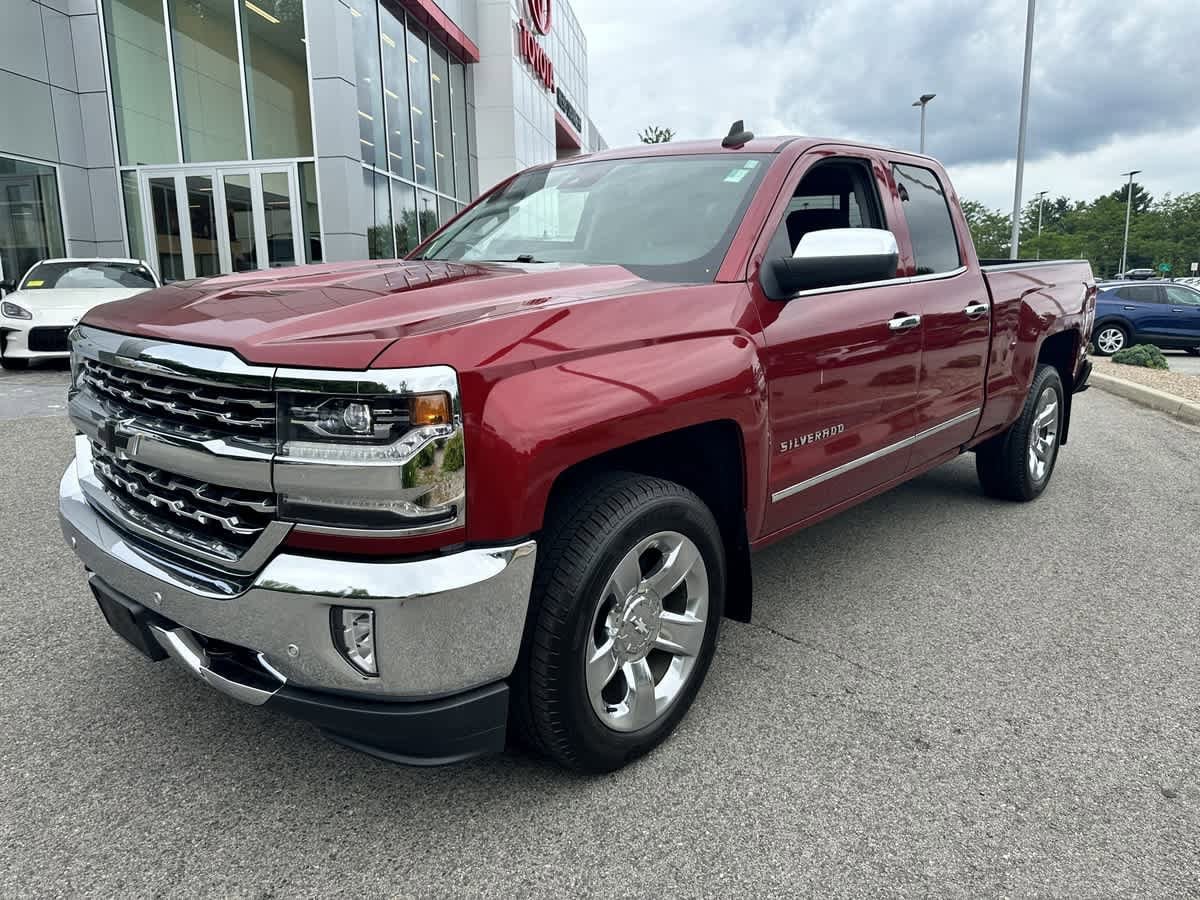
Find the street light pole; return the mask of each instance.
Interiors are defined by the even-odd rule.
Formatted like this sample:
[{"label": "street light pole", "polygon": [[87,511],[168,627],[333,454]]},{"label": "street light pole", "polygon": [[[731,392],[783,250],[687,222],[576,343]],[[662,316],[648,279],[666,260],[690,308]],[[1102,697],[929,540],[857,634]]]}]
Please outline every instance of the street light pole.
[{"label": "street light pole", "polygon": [[920,153],[924,155],[926,144],[926,104],[937,95],[932,93],[920,95],[919,99],[912,104],[913,107],[920,107]]},{"label": "street light pole", "polygon": [[1036,259],[1040,260],[1040,239],[1042,231],[1042,205],[1044,197],[1049,191],[1041,191],[1037,193],[1038,201],[1038,215],[1037,238],[1037,250]]},{"label": "street light pole", "polygon": [[1023,82],[1020,108],[1015,189],[1010,248],[1010,259],[1017,259],[1019,252],[1020,226],[1020,208],[1021,204],[1030,86],[1033,35],[1034,31],[1036,0],[1028,0],[1024,60]]},{"label": "street light pole", "polygon": [[1143,170],[1132,170],[1129,173],[1120,173],[1128,177],[1127,201],[1127,210],[1125,222],[1125,226],[1121,268],[1122,276],[1127,270],[1127,255],[1130,223],[1133,180],[1133,176],[1140,173]]}]

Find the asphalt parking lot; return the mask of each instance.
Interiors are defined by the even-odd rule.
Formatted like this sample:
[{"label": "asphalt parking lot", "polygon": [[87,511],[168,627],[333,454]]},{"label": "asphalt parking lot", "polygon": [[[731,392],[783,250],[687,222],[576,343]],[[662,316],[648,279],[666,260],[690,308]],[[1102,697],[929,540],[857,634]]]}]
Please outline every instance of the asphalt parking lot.
[{"label": "asphalt parking lot", "polygon": [[763,552],[756,560],[757,597],[753,624],[726,623],[709,680],[679,732],[658,752],[620,773],[594,780],[568,775],[519,752],[434,771],[395,767],[326,743],[310,727],[226,700],[165,663],[145,663],[108,630],[85,589],[83,573],[62,543],[55,516],[56,481],[70,454],[71,430],[58,409],[31,414],[8,396],[16,380],[0,383],[1,538],[0,599],[0,897],[26,896],[627,896],[1196,896],[1200,890],[1200,622],[1196,605],[1200,550],[1200,431],[1095,390],[1081,396],[1071,437],[1049,492],[1032,505],[1009,505],[982,498],[968,457]]}]

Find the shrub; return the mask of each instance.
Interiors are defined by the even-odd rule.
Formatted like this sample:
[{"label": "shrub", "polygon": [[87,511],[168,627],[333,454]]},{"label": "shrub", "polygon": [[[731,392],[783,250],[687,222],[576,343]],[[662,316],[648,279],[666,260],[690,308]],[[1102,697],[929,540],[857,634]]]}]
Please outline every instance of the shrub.
[{"label": "shrub", "polygon": [[462,435],[460,431],[446,443],[443,455],[442,466],[443,471],[448,472],[456,471],[463,468],[465,462],[464,443]]},{"label": "shrub", "polygon": [[1169,369],[1168,362],[1159,348],[1152,345],[1140,344],[1119,351],[1113,354],[1111,358],[1113,363],[1165,370]]}]

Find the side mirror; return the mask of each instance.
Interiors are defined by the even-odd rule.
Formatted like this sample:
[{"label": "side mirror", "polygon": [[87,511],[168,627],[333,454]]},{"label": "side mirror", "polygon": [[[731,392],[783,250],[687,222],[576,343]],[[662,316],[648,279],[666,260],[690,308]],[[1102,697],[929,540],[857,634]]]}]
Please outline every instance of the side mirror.
[{"label": "side mirror", "polygon": [[10,293],[16,290],[16,280],[6,279],[4,280],[0,280],[0,291],[3,291],[5,294]]},{"label": "side mirror", "polygon": [[803,236],[792,257],[769,260],[763,270],[764,289],[772,299],[786,299],[799,291],[885,280],[895,277],[899,258],[899,249],[893,233],[884,229],[861,228],[838,228],[809,232]]}]

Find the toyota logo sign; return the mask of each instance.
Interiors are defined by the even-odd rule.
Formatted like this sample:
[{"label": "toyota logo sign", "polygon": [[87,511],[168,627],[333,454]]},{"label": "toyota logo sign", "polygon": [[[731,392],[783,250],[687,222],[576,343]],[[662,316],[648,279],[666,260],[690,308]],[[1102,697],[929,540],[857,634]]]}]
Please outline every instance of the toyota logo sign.
[{"label": "toyota logo sign", "polygon": [[528,7],[532,22],[538,33],[543,35],[548,34],[551,27],[551,0],[528,0]]}]

